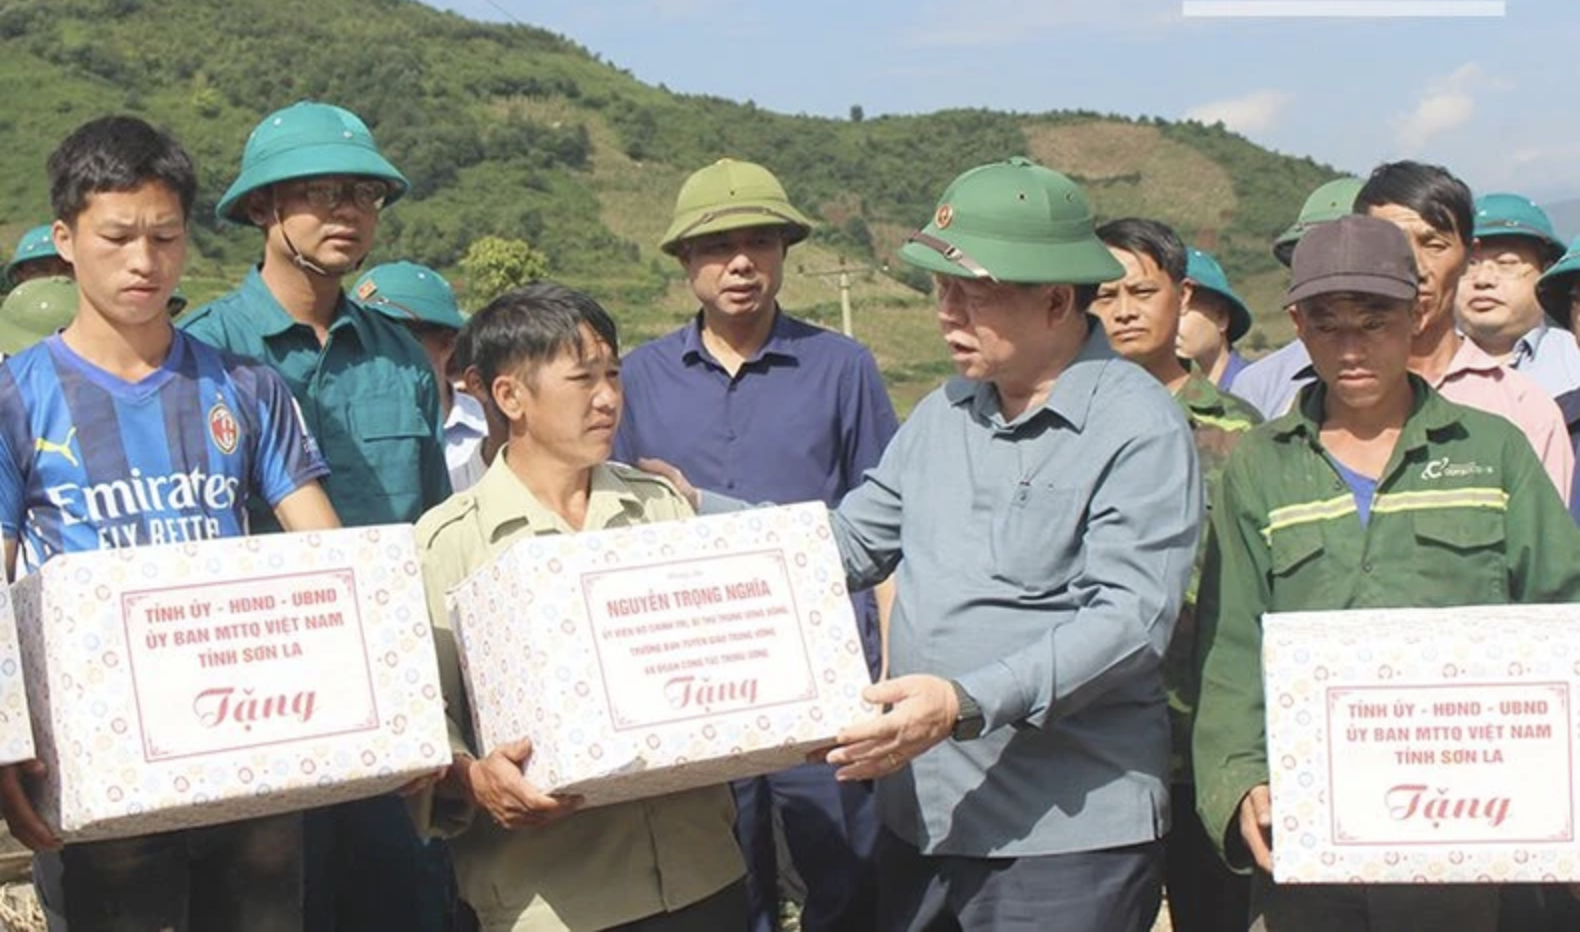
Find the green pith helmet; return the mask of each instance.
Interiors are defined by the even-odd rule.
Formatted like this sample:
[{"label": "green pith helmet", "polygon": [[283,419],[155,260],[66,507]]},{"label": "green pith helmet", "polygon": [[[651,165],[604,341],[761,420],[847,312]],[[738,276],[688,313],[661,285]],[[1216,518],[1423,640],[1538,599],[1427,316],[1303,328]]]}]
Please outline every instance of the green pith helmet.
[{"label": "green pith helmet", "polygon": [[216,206],[217,218],[250,225],[243,204],[246,194],[282,181],[325,175],[346,175],[379,178],[392,184],[385,205],[393,203],[406,193],[410,183],[380,152],[368,128],[360,118],[344,108],[316,101],[301,101],[267,115],[253,130],[245,145],[240,174]]},{"label": "green pith helmet", "polygon": [[1275,240],[1273,247],[1273,255],[1286,267],[1290,266],[1294,249],[1300,239],[1313,225],[1334,220],[1354,212],[1354,202],[1364,184],[1360,178],[1344,177],[1325,183],[1313,191],[1304,202],[1296,221]]},{"label": "green pith helmet", "polygon": [[1580,276],[1580,238],[1576,238],[1566,253],[1539,278],[1536,288],[1538,299],[1547,314],[1565,327],[1571,327],[1571,308],[1570,293]]},{"label": "green pith helmet", "polygon": [[1187,254],[1187,277],[1197,289],[1209,291],[1223,298],[1230,307],[1230,319],[1226,335],[1231,346],[1247,333],[1252,325],[1252,317],[1248,308],[1233,290],[1222,267],[1213,256],[1199,249],[1189,248]]},{"label": "green pith helmet", "polygon": [[24,282],[9,293],[0,305],[0,354],[13,355],[45,339],[70,323],[76,313],[78,294],[76,283],[70,277],[50,276]]},{"label": "green pith helmet", "polygon": [[911,265],[942,274],[1025,284],[1098,284],[1123,278],[1124,268],[1095,234],[1094,215],[1082,190],[1067,177],[1022,157],[976,167],[957,177],[944,192],[929,224],[911,235],[898,254]]},{"label": "green pith helmet", "polygon": [[2,278],[8,283],[11,279],[12,270],[21,263],[48,258],[59,258],[59,254],[53,240],[52,231],[52,224],[45,224],[29,229],[21,237],[11,258],[4,268]]},{"label": "green pith helmet", "polygon": [[781,183],[770,171],[757,164],[729,159],[722,159],[689,175],[676,198],[672,222],[660,243],[660,249],[670,255],[678,255],[681,244],[686,240],[714,233],[759,226],[778,226],[785,229],[786,246],[805,240],[811,231],[811,222],[791,204]]},{"label": "green pith helmet", "polygon": [[1479,240],[1501,237],[1521,236],[1536,240],[1550,253],[1547,258],[1552,259],[1564,253],[1564,243],[1558,237],[1546,212],[1532,201],[1522,195],[1507,193],[1491,193],[1475,199],[1474,237]]},{"label": "green pith helmet", "polygon": [[364,273],[352,288],[352,298],[363,306],[403,323],[424,323],[459,330],[464,325],[451,285],[435,270],[412,262],[402,261],[380,265]]}]

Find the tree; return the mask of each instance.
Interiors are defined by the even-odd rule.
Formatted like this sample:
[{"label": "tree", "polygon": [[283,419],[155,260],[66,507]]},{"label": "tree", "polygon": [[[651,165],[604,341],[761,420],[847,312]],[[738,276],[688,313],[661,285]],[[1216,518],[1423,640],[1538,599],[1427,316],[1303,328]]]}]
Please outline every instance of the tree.
[{"label": "tree", "polygon": [[851,106],[849,110],[849,118],[851,123],[861,123],[864,119],[864,110],[861,105],[857,104]]},{"label": "tree", "polygon": [[549,270],[549,260],[543,253],[525,241],[494,236],[485,236],[472,242],[458,263],[465,277],[465,302],[471,310],[476,310],[501,294],[545,277]]}]

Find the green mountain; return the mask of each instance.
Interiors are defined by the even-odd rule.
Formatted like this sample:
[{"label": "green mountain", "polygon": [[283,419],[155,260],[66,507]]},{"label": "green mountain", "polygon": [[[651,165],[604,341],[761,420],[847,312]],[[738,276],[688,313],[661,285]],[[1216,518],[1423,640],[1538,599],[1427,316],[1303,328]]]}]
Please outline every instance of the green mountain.
[{"label": "green mountain", "polygon": [[1257,341],[1282,339],[1288,330],[1273,307],[1283,276],[1266,249],[1311,189],[1337,173],[1315,162],[1270,153],[1220,127],[1069,112],[1035,115],[962,110],[915,116],[838,120],[772,113],[744,103],[653,88],[565,38],[533,28],[478,23],[405,0],[7,0],[0,7],[0,209],[0,240],[9,245],[23,229],[48,217],[44,162],[53,145],[76,124],[106,112],[134,112],[175,132],[197,159],[203,188],[186,291],[199,301],[230,288],[257,253],[256,232],[215,224],[211,208],[237,170],[244,138],[262,114],[303,97],[330,100],[360,113],[415,190],[386,214],[376,260],[409,258],[451,271],[471,239],[490,234],[527,239],[548,255],[556,278],[596,293],[617,313],[631,343],[670,328],[690,310],[677,266],[655,248],[679,183],[692,170],[725,155],[763,162],[780,174],[793,198],[822,224],[811,241],[792,253],[785,305],[829,324],[840,318],[832,270],[856,268],[857,335],[872,344],[902,403],[948,371],[925,296],[928,280],[892,258],[903,236],[926,219],[946,182],[968,166],[1024,153],[1083,182],[1104,218],[1140,213],[1173,223],[1188,240],[1215,251],[1254,305],[1270,311]]}]

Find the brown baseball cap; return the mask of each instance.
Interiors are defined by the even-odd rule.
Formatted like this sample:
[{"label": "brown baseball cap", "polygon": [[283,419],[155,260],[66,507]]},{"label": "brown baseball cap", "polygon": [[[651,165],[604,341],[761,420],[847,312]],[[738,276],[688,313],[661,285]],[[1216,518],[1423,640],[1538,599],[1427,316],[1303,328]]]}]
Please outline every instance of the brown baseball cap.
[{"label": "brown baseball cap", "polygon": [[1391,222],[1366,215],[1349,215],[1312,227],[1300,240],[1293,253],[1291,283],[1285,298],[1286,305],[1327,294],[1347,292],[1411,301],[1417,298],[1419,277],[1412,248],[1404,232]]}]

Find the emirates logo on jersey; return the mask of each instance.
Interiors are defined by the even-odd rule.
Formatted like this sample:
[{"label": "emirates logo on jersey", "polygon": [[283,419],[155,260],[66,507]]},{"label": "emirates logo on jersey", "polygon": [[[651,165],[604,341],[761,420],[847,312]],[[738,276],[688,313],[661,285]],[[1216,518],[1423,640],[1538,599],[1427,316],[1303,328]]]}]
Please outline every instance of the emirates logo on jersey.
[{"label": "emirates logo on jersey", "polygon": [[240,433],[239,426],[233,414],[223,400],[219,400],[210,408],[207,418],[210,436],[217,448],[226,455],[232,454],[236,450]]}]

